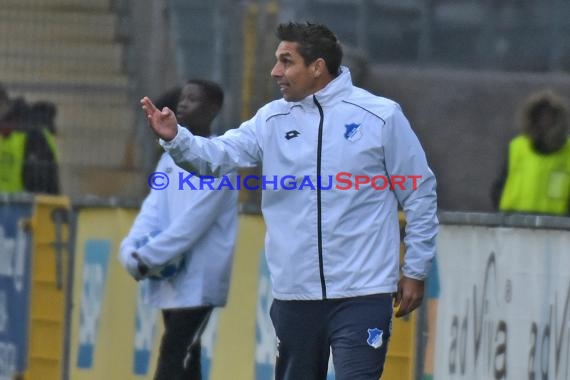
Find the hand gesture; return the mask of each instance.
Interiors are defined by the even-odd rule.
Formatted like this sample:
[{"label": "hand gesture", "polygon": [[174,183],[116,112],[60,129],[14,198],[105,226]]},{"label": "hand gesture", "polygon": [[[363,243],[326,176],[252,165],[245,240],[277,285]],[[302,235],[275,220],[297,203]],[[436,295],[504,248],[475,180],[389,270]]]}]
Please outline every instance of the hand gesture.
[{"label": "hand gesture", "polygon": [[145,112],[150,126],[153,131],[157,136],[166,141],[172,140],[177,134],[177,120],[174,112],[167,107],[164,107],[161,112],[148,97],[143,97],[140,102],[141,102],[142,108]]}]

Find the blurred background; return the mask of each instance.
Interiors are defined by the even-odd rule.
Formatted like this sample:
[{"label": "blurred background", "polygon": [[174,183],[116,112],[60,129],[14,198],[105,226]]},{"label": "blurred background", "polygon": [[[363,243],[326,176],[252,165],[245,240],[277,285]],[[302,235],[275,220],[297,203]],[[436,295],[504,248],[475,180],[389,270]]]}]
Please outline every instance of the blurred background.
[{"label": "blurred background", "polygon": [[[47,101],[55,105],[61,193],[71,196],[90,195],[141,198],[147,193],[146,176],[155,166],[157,145],[145,124],[138,100],[144,95],[155,96],[189,78],[200,77],[221,82],[228,96],[222,115],[216,123],[218,134],[251,116],[261,104],[278,96],[277,89],[269,75],[277,42],[273,34],[277,23],[290,20],[323,22],[336,32],[345,47],[347,63],[358,85],[399,102],[423,144],[439,182],[440,208],[458,210],[491,210],[490,187],[504,159],[507,143],[517,130],[515,118],[519,103],[536,89],[551,88],[567,98],[570,94],[570,2],[562,0],[537,1],[529,0],[241,0],[0,0],[0,80],[12,98],[23,96],[28,102]],[[259,194],[243,194],[242,200],[256,205]]]}]

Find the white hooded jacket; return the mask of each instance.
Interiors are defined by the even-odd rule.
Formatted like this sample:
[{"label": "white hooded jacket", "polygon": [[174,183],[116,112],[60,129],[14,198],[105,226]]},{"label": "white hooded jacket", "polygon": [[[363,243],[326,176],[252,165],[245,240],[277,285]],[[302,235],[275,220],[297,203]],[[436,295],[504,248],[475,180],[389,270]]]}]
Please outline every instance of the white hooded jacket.
[{"label": "white hooded jacket", "polygon": [[[132,259],[131,254],[135,251],[149,267],[161,266],[178,256],[185,255],[185,261],[179,272],[171,278],[160,280],[146,279],[149,283],[145,301],[154,307],[165,309],[205,306],[222,306],[226,304],[229,288],[234,246],[237,233],[237,202],[238,192],[226,188],[219,190],[200,189],[200,179],[187,173],[176,165],[168,154],[163,154],[153,175],[161,175],[160,180],[156,180],[156,185],[169,184],[164,190],[152,189],[144,201],[136,218],[128,234],[121,243],[119,258],[123,266],[127,267]],[[161,232],[146,245],[137,249],[137,243],[146,235],[157,231]]]},{"label": "white hooded jacket", "polygon": [[[399,274],[399,239],[398,202],[406,214],[405,260],[402,270],[405,277],[424,279],[434,256],[437,219],[436,180],[427,163],[424,151],[397,103],[374,95],[353,85],[347,68],[342,66],[342,73],[320,91],[297,102],[273,101],[261,108],[254,117],[219,137],[210,140],[194,136],[184,128],[179,127],[177,136],[171,141],[161,143],[178,165],[190,171],[219,176],[235,168],[262,164],[262,175],[277,185],[269,183],[262,193],[262,211],[267,227],[265,251],[273,286],[273,297],[282,300],[314,300],[351,297],[396,291]],[[375,178],[375,188],[382,188],[381,176],[390,179],[406,177],[405,186],[388,186],[380,191],[369,185],[355,185],[357,175],[360,181]],[[286,176],[294,177],[299,185],[304,180],[316,185],[291,190],[280,181]]]}]

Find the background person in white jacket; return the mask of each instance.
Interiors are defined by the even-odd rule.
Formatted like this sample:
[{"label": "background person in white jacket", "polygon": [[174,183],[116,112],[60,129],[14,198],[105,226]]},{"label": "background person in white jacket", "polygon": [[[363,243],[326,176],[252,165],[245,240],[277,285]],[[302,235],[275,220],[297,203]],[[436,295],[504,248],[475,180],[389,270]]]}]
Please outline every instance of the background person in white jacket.
[{"label": "background person in white jacket", "polygon": [[[176,166],[169,154],[164,152],[155,171],[149,178],[150,193],[145,199],[128,235],[121,244],[120,259],[127,270],[137,281],[166,263],[183,258],[182,265],[173,277],[162,279],[148,279],[147,302],[162,310],[165,330],[162,338],[155,380],[201,380],[200,355],[200,337],[214,307],[226,305],[230,280],[233,252],[237,230],[237,192],[226,187],[220,190],[200,189],[197,176],[190,177],[190,183],[180,180],[188,177],[189,173]],[[223,90],[215,83],[203,80],[189,80],[182,89],[177,108],[178,119],[194,134],[205,137],[210,136],[210,125],[223,105]],[[146,245],[139,247],[146,236],[156,234]]]},{"label": "background person in white jacket", "polygon": [[[233,168],[261,163],[264,178],[272,180],[262,194],[262,209],[267,229],[265,251],[271,278],[274,298],[270,313],[279,343],[276,365],[276,380],[326,380],[329,353],[331,347],[336,380],[376,380],[382,375],[392,318],[392,295],[395,295],[396,317],[405,315],[420,306],[424,292],[424,281],[435,253],[435,239],[437,230],[435,178],[428,166],[424,151],[398,104],[353,86],[349,70],[341,65],[342,49],[335,35],[326,26],[304,23],[278,25],[277,34],[280,41],[276,51],[276,63],[271,72],[284,97],[260,108],[254,117],[216,139],[206,140],[178,127],[175,115],[168,109],[158,110],[147,97],[140,100],[151,126],[178,165],[206,174],[222,175]],[[399,275],[399,242],[398,203],[406,214],[405,259]],[[375,179],[390,178],[389,187]]]}]

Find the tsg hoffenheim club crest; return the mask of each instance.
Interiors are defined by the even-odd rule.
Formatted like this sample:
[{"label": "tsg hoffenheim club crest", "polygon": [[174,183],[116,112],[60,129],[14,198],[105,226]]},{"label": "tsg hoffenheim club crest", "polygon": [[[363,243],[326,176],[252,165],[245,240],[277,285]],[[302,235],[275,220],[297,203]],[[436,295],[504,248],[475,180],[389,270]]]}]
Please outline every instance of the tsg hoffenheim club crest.
[{"label": "tsg hoffenheim club crest", "polygon": [[368,337],[367,341],[368,345],[369,345],[374,348],[377,349],[381,347],[383,343],[383,331],[377,328],[367,329],[368,333]]}]

